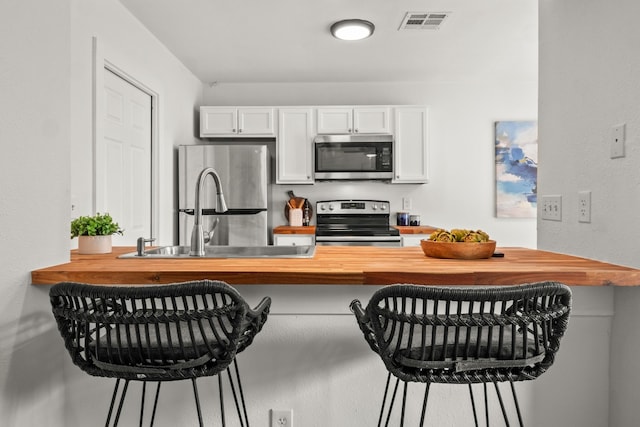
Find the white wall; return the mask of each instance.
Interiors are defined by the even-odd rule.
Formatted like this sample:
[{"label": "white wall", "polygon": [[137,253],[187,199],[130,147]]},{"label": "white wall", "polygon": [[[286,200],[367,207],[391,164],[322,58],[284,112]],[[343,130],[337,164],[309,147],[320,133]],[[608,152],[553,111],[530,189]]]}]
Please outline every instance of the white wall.
[{"label": "white wall", "polygon": [[[173,242],[173,145],[194,138],[193,117],[202,95],[202,84],[115,0],[79,1],[8,0],[0,3],[0,136],[2,148],[0,159],[0,247],[2,294],[0,305],[0,426],[54,426],[87,425],[88,420],[102,419],[104,411],[102,388],[71,364],[51,315],[47,287],[30,286],[30,272],[35,269],[65,262],[69,259],[69,223],[71,216],[91,213],[91,78],[92,62],[91,37],[96,36],[111,61],[152,88],[160,97],[160,167],[169,173],[160,176],[161,241]],[[74,390],[95,399],[80,402],[88,411],[83,419],[75,419],[71,410]],[[72,203],[78,206],[73,214],[70,209]]]},{"label": "white wall", "polygon": [[72,162],[71,181],[71,200],[76,207],[72,213],[73,217],[92,213],[93,172],[92,167],[92,97],[93,37],[97,39],[98,60],[107,61],[158,95],[159,118],[158,139],[158,200],[159,220],[156,244],[173,244],[177,204],[174,195],[176,154],[172,148],[179,144],[193,142],[195,134],[194,127],[194,117],[202,97],[202,83],[117,1],[73,0],[71,11],[71,57],[72,65],[71,114],[74,119],[71,131]]},{"label": "white wall", "polygon": [[[563,196],[563,222],[538,221],[538,244],[539,248],[569,253],[636,267],[640,267],[638,242],[640,238],[640,169],[638,165],[640,154],[640,88],[638,81],[640,65],[636,42],[640,36],[640,31],[635,20],[640,12],[640,5],[634,0],[594,0],[587,2],[576,0],[557,1],[543,0],[540,4],[540,86],[539,113],[540,167],[539,194],[559,194]],[[598,346],[610,346],[610,427],[637,425],[637,385],[640,380],[636,359],[640,351],[640,322],[635,314],[640,303],[640,288],[615,289],[615,313],[610,344],[606,336]],[[612,126],[626,122],[626,158],[610,159],[608,140]],[[577,193],[584,190],[592,191],[591,224],[577,222]],[[592,379],[586,386],[591,389],[607,388],[607,384]]]},{"label": "white wall", "polygon": [[30,270],[67,261],[69,244],[70,108],[70,38],[69,1],[12,0],[0,2],[0,140],[0,254],[2,297],[0,301],[0,424],[6,426],[65,425],[60,406],[64,389],[61,385],[64,352],[50,313],[47,289],[30,287]]},{"label": "white wall", "polygon": [[288,190],[294,190],[297,196],[307,197],[313,202],[334,198],[366,198],[390,200],[392,214],[402,209],[402,197],[411,197],[413,206],[410,212],[420,214],[422,224],[450,228],[479,228],[485,230],[502,246],[536,247],[536,219],[510,218],[495,218],[495,183],[494,122],[500,120],[535,120],[537,116],[537,82],[515,76],[509,81],[476,81],[417,83],[322,83],[240,84],[220,83],[212,87],[206,86],[204,100],[205,105],[368,105],[420,104],[429,106],[430,182],[422,185],[412,184],[394,185],[368,182],[334,183],[322,182],[311,185],[279,185],[274,188],[274,226],[287,224],[281,208],[286,203]]}]

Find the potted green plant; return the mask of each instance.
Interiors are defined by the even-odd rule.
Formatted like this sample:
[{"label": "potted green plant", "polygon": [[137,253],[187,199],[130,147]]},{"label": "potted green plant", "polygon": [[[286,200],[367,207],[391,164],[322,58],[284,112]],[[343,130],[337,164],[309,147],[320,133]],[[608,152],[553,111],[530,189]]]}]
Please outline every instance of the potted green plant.
[{"label": "potted green plant", "polygon": [[123,231],[117,223],[113,221],[112,217],[107,213],[103,214],[97,213],[92,216],[81,216],[71,221],[71,238],[78,237],[78,253],[83,254],[93,254],[110,253],[112,250],[112,234],[118,234],[122,235]]}]

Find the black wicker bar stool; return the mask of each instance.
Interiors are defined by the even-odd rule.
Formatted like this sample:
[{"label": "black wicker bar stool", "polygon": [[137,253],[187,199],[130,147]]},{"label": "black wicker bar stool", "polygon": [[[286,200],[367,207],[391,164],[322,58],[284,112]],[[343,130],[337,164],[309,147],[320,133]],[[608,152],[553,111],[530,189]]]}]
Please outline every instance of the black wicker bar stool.
[{"label": "black wicker bar stool", "polygon": [[[475,424],[479,426],[472,384],[483,383],[486,426],[490,425],[486,384],[493,382],[505,422],[509,426],[508,416],[498,383],[509,382],[519,423],[523,424],[514,382],[535,379],[548,370],[553,363],[568,322],[571,306],[571,291],[567,286],[556,282],[542,282],[515,286],[471,287],[437,287],[400,284],[387,286],[376,291],[365,309],[357,299],[350,306],[371,349],[381,357],[388,371],[387,381],[377,426],[389,426],[400,381],[404,382],[404,387],[398,425],[404,425],[408,383],[425,383],[425,388],[419,426],[424,425],[429,390],[431,383],[468,384]],[[391,374],[397,379],[392,386]]]},{"label": "black wicker bar stool", "polygon": [[[121,379],[124,383],[113,423],[117,426],[130,381],[142,381],[142,401],[140,411],[140,426],[144,419],[144,401],[147,382],[158,382],[149,425],[154,423],[161,382],[191,379],[193,388],[199,425],[204,425],[196,382],[196,378],[218,375],[221,423],[225,425],[222,373],[226,370],[241,427],[249,427],[249,423],[236,355],[247,348],[266,322],[271,302],[267,296],[252,310],[238,292],[225,282],[204,280],[159,286],[98,286],[75,283],[60,283],[53,286],[50,291],[52,310],[67,349],[74,363],[90,375],[117,378],[105,424],[110,425]],[[184,425],[193,424],[187,420]]]}]

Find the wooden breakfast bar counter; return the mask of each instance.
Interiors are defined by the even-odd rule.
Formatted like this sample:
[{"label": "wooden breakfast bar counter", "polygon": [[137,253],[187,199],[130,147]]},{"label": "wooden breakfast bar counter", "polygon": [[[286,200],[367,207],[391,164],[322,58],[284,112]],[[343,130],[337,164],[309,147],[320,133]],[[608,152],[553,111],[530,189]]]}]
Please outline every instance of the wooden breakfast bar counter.
[{"label": "wooden breakfast bar counter", "polygon": [[[608,360],[620,360],[614,349],[626,352],[630,342],[637,342],[637,321],[623,321],[635,318],[636,287],[640,285],[640,270],[558,253],[520,248],[497,248],[505,257],[476,260],[451,260],[426,257],[420,247],[380,247],[316,246],[314,258],[156,259],[119,259],[118,255],[136,251],[131,247],[116,247],[110,255],[81,255],[72,250],[69,262],[32,271],[33,285],[48,285],[64,281],[98,284],[149,285],[204,279],[222,280],[236,287],[252,308],[268,295],[272,301],[268,321],[249,351],[241,353],[243,377],[250,380],[252,418],[260,419],[273,405],[274,395],[295,409],[298,425],[346,425],[319,417],[315,408],[320,406],[325,413],[341,414],[340,420],[352,418],[354,405],[363,407],[361,425],[375,425],[378,416],[372,406],[360,401],[361,396],[371,403],[381,397],[387,372],[381,360],[368,347],[348,305],[356,299],[366,303],[381,286],[397,283],[440,285],[509,285],[551,280],[572,286],[572,318],[555,366],[542,380],[547,381],[542,389],[534,382],[522,382],[526,398],[519,400],[527,425],[549,425],[547,414],[553,414],[555,425],[577,425],[589,427],[608,425],[609,379],[613,369]],[[460,402],[453,398],[459,392],[457,385],[440,385],[452,388],[436,407],[429,409],[432,425],[450,424],[449,414],[459,412]],[[358,399],[329,399],[341,390],[354,390],[353,383],[358,383]],[[181,406],[182,396],[177,389],[168,397],[178,412],[188,410]],[[32,286],[30,292],[43,300],[47,299],[50,286]],[[633,371],[635,352],[631,351],[625,375]],[[558,404],[580,410],[559,411]],[[470,411],[468,400],[463,405]]]},{"label": "wooden breakfast bar counter", "polygon": [[252,258],[188,259],[118,259],[119,255],[135,251],[133,247],[115,247],[110,255],[80,255],[72,250],[70,263],[39,269],[32,272],[32,283],[37,285],[71,281],[98,284],[162,284],[207,278],[221,280],[233,285],[249,284],[254,285],[282,284],[287,285],[383,285],[395,283],[409,283],[431,285],[507,285],[548,280],[558,281],[573,286],[640,286],[640,270],[588,259],[545,251],[520,248],[497,248],[505,257],[476,260],[452,260],[426,257],[420,247],[385,248],[381,247],[317,246],[314,258]]}]

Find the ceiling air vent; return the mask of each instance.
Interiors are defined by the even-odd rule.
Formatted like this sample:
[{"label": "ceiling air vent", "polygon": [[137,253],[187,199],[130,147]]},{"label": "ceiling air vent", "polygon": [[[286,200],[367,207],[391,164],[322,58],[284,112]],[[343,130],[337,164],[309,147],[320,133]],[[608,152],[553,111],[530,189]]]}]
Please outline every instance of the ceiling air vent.
[{"label": "ceiling air vent", "polygon": [[407,12],[400,26],[399,30],[420,29],[430,29],[432,30],[439,29],[443,22],[450,16],[451,12]]}]

